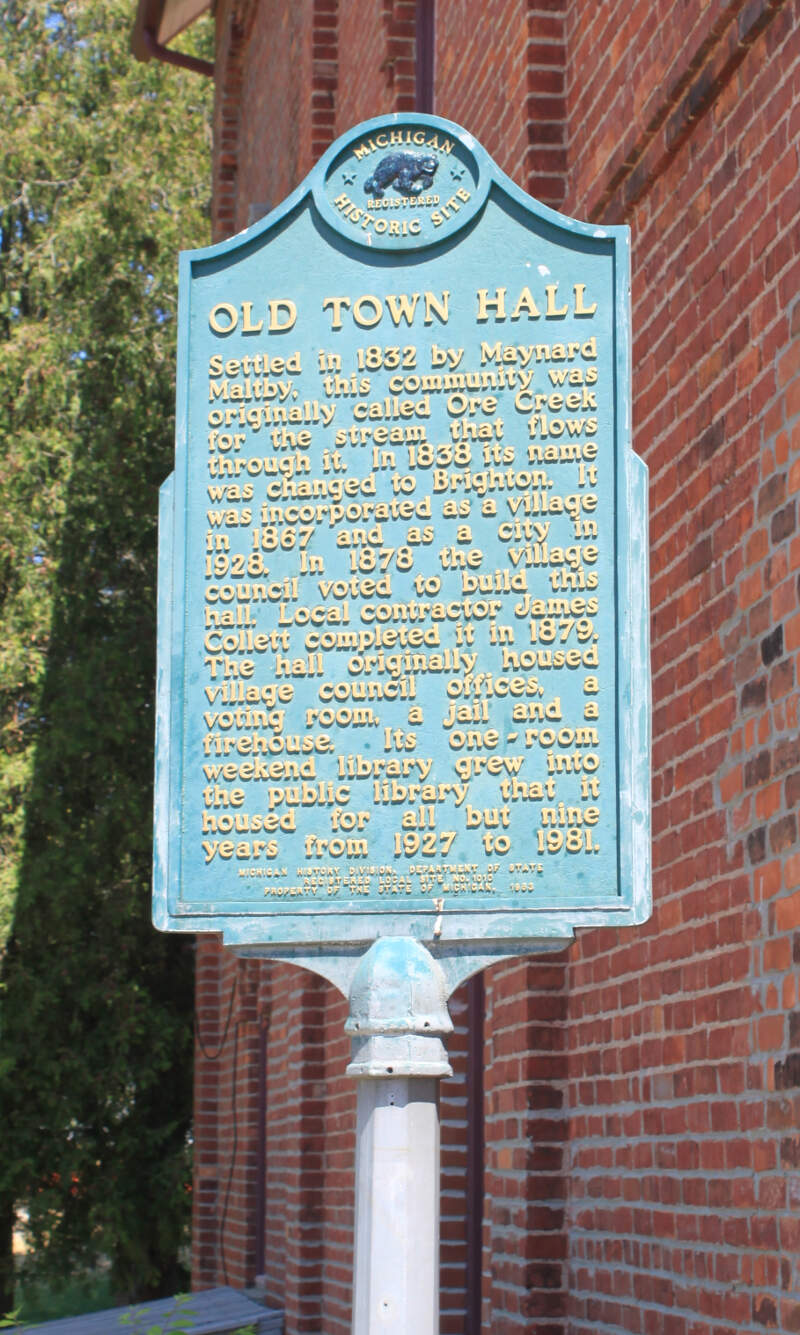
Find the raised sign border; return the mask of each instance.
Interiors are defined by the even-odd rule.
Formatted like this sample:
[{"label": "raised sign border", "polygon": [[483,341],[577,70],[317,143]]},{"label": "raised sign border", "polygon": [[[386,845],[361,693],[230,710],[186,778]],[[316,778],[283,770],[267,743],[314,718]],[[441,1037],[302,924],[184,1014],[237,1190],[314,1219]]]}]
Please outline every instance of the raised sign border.
[{"label": "raised sign border", "polygon": [[[487,911],[437,907],[392,905],[392,911],[323,911],[301,904],[292,913],[210,906],[202,914],[170,912],[170,849],[179,846],[182,819],[174,757],[180,754],[180,701],[171,684],[182,680],[181,633],[185,612],[175,565],[185,539],[184,516],[174,508],[175,474],[161,488],[159,524],[158,644],[153,920],[161,930],[222,932],[225,944],[288,957],[361,948],[379,936],[408,935],[433,944],[440,950],[474,948],[476,955],[508,947],[507,954],[568,941],[575,927],[632,925],[646,921],[651,911],[650,798],[650,710],[647,497],[647,469],[631,449],[629,228],[597,227],[564,216],[539,203],[515,185],[465,130],[439,117],[399,113],[365,122],[336,141],[301,185],[279,207],[248,230],[212,247],[181,253],[176,426],[176,469],[187,460],[190,295],[193,269],[246,246],[282,224],[312,195],[321,217],[353,243],[353,238],[338,224],[325,191],[330,172],[354,141],[392,126],[424,126],[453,137],[475,157],[481,205],[454,220],[443,241],[474,222],[491,191],[498,191],[536,218],[559,231],[613,248],[617,457],[617,604],[620,611],[617,641],[619,900],[614,906],[537,910],[528,906]],[[418,244],[434,246],[439,237]]]}]

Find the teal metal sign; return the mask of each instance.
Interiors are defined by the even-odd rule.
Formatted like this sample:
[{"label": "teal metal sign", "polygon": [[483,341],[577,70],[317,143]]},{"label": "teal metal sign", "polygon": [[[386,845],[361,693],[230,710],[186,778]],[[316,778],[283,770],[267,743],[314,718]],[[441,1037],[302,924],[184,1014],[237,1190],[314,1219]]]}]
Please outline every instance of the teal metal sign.
[{"label": "teal metal sign", "polygon": [[630,448],[629,231],[591,226],[557,215],[518,190],[464,130],[435,117],[379,117],[340,139],[288,200],[256,226],[220,245],[181,255],[176,462],[161,497],[154,921],[165,929],[221,931],[236,946],[347,948],[395,933],[445,945],[565,939],[576,925],[642,922],[650,912],[646,470]]}]

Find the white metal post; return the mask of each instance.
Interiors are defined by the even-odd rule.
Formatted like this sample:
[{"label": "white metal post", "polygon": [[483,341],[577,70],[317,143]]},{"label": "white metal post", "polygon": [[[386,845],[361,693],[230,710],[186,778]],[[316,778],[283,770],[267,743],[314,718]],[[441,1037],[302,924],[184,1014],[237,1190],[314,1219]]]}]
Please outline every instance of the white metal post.
[{"label": "white metal post", "polygon": [[352,983],[347,1031],[352,1037],[353,1057],[347,1072],[359,1079],[356,1140],[356,1204],[352,1335],[439,1335],[439,1078],[452,1073],[441,1036],[453,1030],[446,1007],[446,984],[440,967],[421,943],[405,938],[382,938],[373,945],[360,963]]}]

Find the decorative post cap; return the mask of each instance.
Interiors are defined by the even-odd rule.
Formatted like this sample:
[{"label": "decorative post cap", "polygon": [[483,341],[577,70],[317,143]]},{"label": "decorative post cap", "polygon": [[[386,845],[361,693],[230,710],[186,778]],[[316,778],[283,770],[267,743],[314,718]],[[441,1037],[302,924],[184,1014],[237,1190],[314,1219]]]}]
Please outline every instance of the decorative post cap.
[{"label": "decorative post cap", "polygon": [[439,964],[421,943],[410,938],[380,938],[366,952],[356,970],[350,992],[350,1013],[344,1029],[352,1039],[352,1059],[346,1073],[356,1077],[389,1078],[395,1076],[418,1076],[439,1077],[453,1075],[441,1037],[453,1030],[446,1003],[447,992],[445,976]]}]

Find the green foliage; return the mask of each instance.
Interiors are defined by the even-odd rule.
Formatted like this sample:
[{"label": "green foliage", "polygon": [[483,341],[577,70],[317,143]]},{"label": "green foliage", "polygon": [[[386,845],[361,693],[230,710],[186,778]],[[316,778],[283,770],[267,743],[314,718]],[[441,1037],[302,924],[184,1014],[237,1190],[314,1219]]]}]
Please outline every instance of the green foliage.
[{"label": "green foliage", "polygon": [[[187,1318],[190,1322],[197,1314],[192,1308],[192,1294],[178,1294],[174,1300],[174,1306],[168,1313],[164,1321],[152,1322],[147,1309],[138,1310],[135,1314],[128,1312],[120,1316],[119,1323],[125,1335],[192,1335],[192,1327],[185,1324]],[[251,1324],[236,1329],[233,1335],[255,1335],[255,1326]]]},{"label": "green foliage", "polygon": [[[188,1294],[178,1294],[174,1300],[174,1306],[167,1315],[164,1322],[160,1321],[152,1323],[147,1309],[138,1310],[135,1314],[128,1312],[120,1316],[119,1323],[126,1335],[192,1335],[192,1327],[185,1324],[187,1318],[190,1322],[197,1314],[192,1308],[192,1296]],[[250,1324],[238,1328],[232,1335],[255,1335],[255,1325]]]},{"label": "green foliage", "polygon": [[174,1300],[174,1305],[167,1315],[165,1323],[153,1323],[147,1309],[141,1309],[135,1313],[127,1312],[119,1317],[119,1325],[124,1328],[125,1335],[191,1335],[185,1324],[186,1319],[194,1318],[195,1314],[191,1307],[191,1294],[177,1294]]},{"label": "green foliage", "polygon": [[0,446],[4,505],[0,520],[0,599],[4,621],[0,658],[0,943],[5,940],[0,991],[0,1110],[4,1152],[0,1166],[0,1215],[14,1202],[27,1206],[35,1267],[54,1276],[89,1267],[99,1252],[110,1257],[115,1294],[128,1301],[175,1291],[188,1207],[191,1071],[192,955],[186,942],[156,935],[149,923],[157,492],[172,459],[177,251],[208,240],[210,81],[155,63],[135,63],[128,48],[134,5],[124,0],[0,0]]},{"label": "green foliage", "polygon": [[25,1327],[67,1317],[105,1310],[113,1306],[114,1297],[111,1291],[108,1274],[105,1269],[86,1273],[80,1272],[70,1276],[67,1280],[49,1284],[32,1282],[29,1278],[28,1268],[24,1259],[18,1263],[17,1274],[16,1298],[17,1310],[12,1314],[17,1320],[17,1324]]}]

